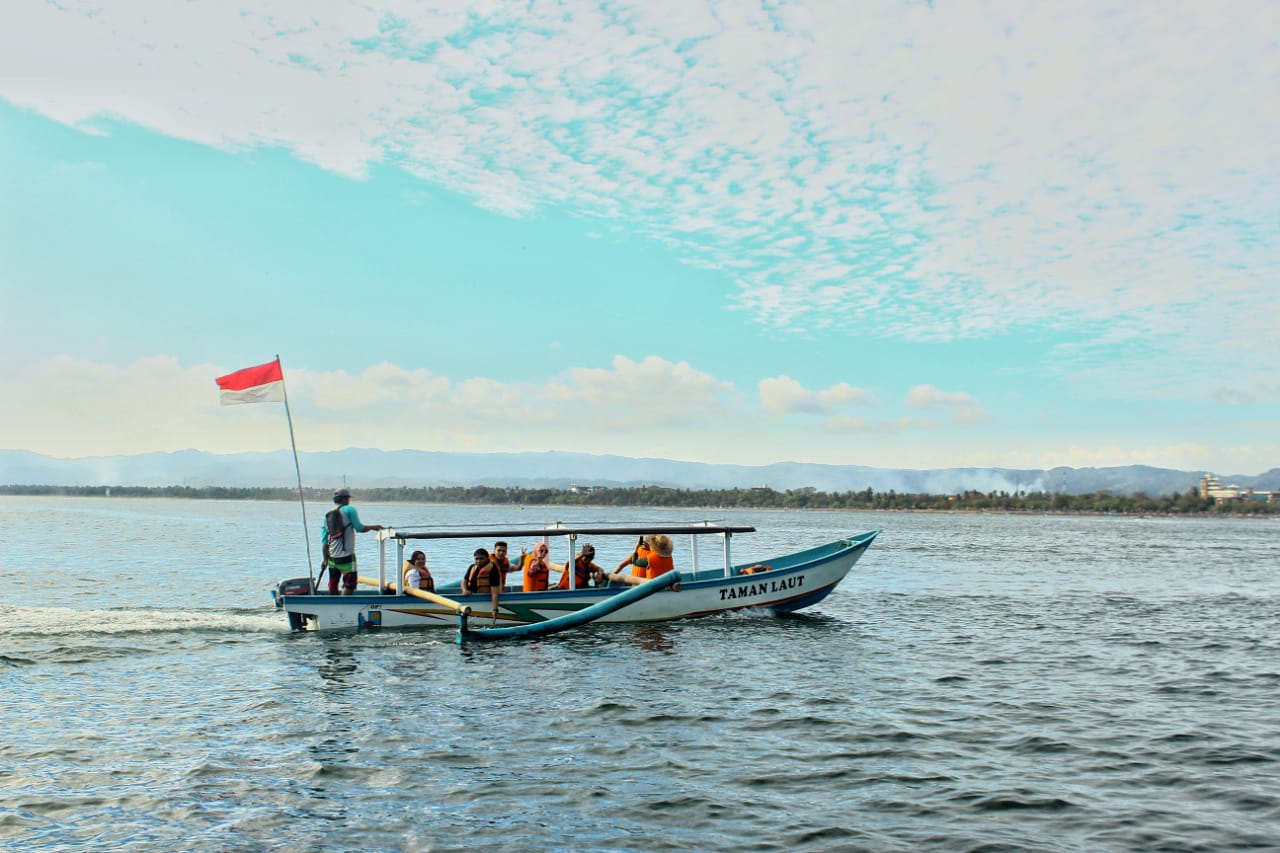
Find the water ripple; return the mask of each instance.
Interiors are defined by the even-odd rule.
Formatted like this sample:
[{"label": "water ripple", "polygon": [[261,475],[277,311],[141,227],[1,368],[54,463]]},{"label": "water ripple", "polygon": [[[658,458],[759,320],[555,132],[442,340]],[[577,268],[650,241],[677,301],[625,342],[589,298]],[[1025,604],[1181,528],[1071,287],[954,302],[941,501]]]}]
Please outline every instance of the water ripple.
[{"label": "water ripple", "polygon": [[[601,851],[710,850],[1024,851],[1273,849],[1280,832],[1280,716],[1273,698],[1280,681],[1280,581],[1272,568],[1280,547],[1280,525],[1219,520],[1164,525],[1153,544],[1142,526],[1104,519],[775,513],[742,516],[783,541],[819,542],[830,529],[889,528],[851,578],[815,611],[784,618],[761,613],[660,626],[601,625],[531,643],[459,648],[448,631],[291,636],[264,596],[265,580],[300,572],[271,562],[297,507],[159,505],[153,519],[133,503],[111,502],[142,541],[161,541],[177,517],[196,512],[201,530],[148,563],[142,549],[71,606],[47,606],[60,581],[34,537],[6,542],[7,567],[50,581],[45,589],[19,590],[0,607],[6,627],[0,661],[0,845],[32,850],[568,850]],[[19,538],[43,516],[84,533],[58,565],[89,565],[116,525],[96,502],[7,503]],[[196,608],[189,593],[203,582],[210,554],[223,572]],[[131,569],[159,580],[129,589]],[[224,549],[233,529],[242,554]]]}]

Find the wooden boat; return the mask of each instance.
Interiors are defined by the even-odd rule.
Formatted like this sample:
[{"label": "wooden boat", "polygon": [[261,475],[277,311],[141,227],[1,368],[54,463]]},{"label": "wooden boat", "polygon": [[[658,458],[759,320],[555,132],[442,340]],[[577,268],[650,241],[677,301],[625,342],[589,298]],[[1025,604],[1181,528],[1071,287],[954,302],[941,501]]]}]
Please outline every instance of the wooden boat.
[{"label": "wooden boat", "polygon": [[[422,540],[473,539],[490,546],[495,540],[534,540],[567,545],[558,559],[563,567],[567,554],[577,554],[577,540],[586,535],[601,543],[620,536],[619,555],[629,551],[636,536],[660,533],[690,538],[687,554],[677,554],[678,588],[652,590],[621,607],[594,617],[604,622],[653,622],[686,619],[745,609],[762,609],[778,613],[794,612],[820,602],[839,584],[881,531],[866,532],[767,560],[734,565],[730,547],[735,534],[755,532],[753,527],[707,524],[634,527],[569,527],[558,525],[537,528],[472,530],[378,531],[378,578],[360,578],[371,588],[348,595],[318,594],[310,577],[281,580],[272,591],[277,607],[285,611],[293,630],[351,629],[372,627],[459,628],[459,611],[467,610],[471,618],[486,625],[515,626],[535,625],[584,610],[633,588],[616,574],[608,586],[523,592],[510,584],[520,577],[513,571],[494,615],[489,594],[462,595],[459,583],[437,586],[435,595],[411,589],[402,593],[395,590],[408,543]],[[699,537],[714,536],[721,541],[722,558],[713,566],[699,564]],[[389,580],[386,566],[394,547],[395,572]],[[558,561],[554,549],[550,561]]]}]

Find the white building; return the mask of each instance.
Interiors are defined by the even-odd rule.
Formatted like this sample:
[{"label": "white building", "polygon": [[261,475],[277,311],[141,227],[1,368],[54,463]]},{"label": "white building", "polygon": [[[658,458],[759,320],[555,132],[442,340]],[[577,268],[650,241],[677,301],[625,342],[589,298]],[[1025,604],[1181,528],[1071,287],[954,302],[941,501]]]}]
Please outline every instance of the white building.
[{"label": "white building", "polygon": [[1232,500],[1245,500],[1280,501],[1280,492],[1270,491],[1257,492],[1251,487],[1242,487],[1235,485],[1223,486],[1218,478],[1211,472],[1205,474],[1200,481],[1200,491],[1202,499],[1215,501],[1219,503]]}]

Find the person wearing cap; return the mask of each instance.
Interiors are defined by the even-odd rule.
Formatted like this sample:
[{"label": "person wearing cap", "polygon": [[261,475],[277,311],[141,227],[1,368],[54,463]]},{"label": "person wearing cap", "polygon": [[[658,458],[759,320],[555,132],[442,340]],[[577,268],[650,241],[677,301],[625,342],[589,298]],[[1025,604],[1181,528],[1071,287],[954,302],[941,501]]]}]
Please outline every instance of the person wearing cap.
[{"label": "person wearing cap", "polygon": [[334,492],[333,501],[337,506],[325,515],[322,536],[322,572],[327,568],[329,572],[328,585],[330,595],[339,595],[339,575],[341,579],[342,594],[347,595],[354,593],[357,581],[357,564],[355,548],[355,533],[383,529],[382,525],[362,523],[355,508],[350,505],[350,491],[346,488],[341,488]]},{"label": "person wearing cap", "polygon": [[653,579],[674,569],[672,539],[664,534],[652,534],[646,537],[642,537],[637,549],[617,567],[619,572],[627,565],[633,566],[633,576],[641,578]]},{"label": "person wearing cap", "polygon": [[499,611],[499,598],[503,580],[499,565],[490,559],[489,552],[484,548],[477,548],[473,554],[474,561],[465,572],[461,585],[461,594],[468,595],[489,593],[491,601],[492,624],[496,624]]},{"label": "person wearing cap", "polygon": [[[595,554],[594,545],[585,542],[579,554],[574,560],[573,575],[574,588],[584,588],[593,583],[598,586],[602,585],[604,581],[604,569],[593,562]],[[558,585],[559,589],[570,589],[570,574],[567,560],[563,570],[557,569],[563,573]]]}]

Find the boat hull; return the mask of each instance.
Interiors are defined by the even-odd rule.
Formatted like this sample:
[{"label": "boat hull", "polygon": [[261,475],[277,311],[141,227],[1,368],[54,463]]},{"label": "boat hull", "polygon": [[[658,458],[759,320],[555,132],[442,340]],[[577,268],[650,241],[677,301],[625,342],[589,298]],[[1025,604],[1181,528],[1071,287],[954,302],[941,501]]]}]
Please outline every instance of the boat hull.
[{"label": "boat hull", "polygon": [[[841,582],[879,533],[872,531],[764,562],[771,570],[743,575],[744,566],[736,566],[727,578],[723,571],[681,572],[680,589],[660,591],[599,618],[603,622],[658,622],[702,617],[730,611],[757,608],[785,614],[819,603]],[[283,581],[273,593],[295,629],[324,630],[376,627],[399,628],[458,628],[458,616],[451,608],[405,595],[368,593],[335,596],[286,594],[287,581]],[[504,591],[495,623],[500,626],[530,625],[581,610],[621,592],[626,586],[553,591],[531,592]],[[436,590],[441,595],[470,608],[475,625],[494,624],[489,595],[461,595],[456,587]]]}]

